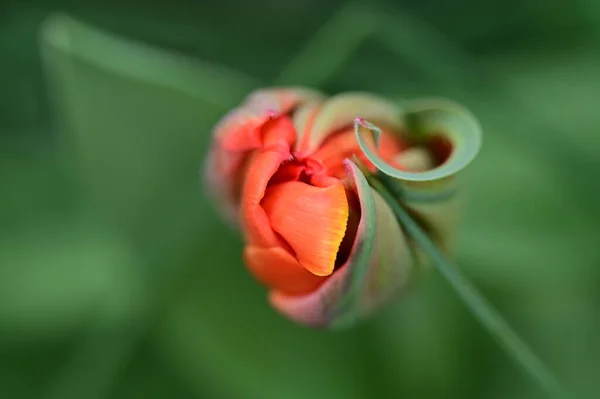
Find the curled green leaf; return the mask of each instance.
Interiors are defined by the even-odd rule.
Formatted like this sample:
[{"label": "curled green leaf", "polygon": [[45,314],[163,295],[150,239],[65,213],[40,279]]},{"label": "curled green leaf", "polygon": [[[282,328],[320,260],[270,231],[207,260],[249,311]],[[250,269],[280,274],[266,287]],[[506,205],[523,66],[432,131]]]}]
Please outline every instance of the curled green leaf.
[{"label": "curled green leaf", "polygon": [[[356,118],[354,126],[357,140],[366,157],[379,171],[379,178],[392,189],[397,199],[417,215],[421,224],[444,251],[448,253],[453,245],[452,240],[458,220],[460,202],[457,193],[454,176],[475,158],[481,146],[481,131],[480,124],[472,113],[462,106],[447,100],[432,99],[409,102],[401,109],[402,128],[399,134],[410,144],[410,148],[397,156],[396,160],[405,167],[402,171],[385,162],[365,137],[368,133],[377,145],[381,131],[377,126],[361,118]],[[441,142],[445,154],[434,161],[431,153],[434,146],[439,146]]]},{"label": "curled green leaf", "polygon": [[364,139],[363,130],[367,130],[377,142],[378,137],[381,133],[380,128],[361,118],[355,118],[355,130],[357,139],[362,150],[370,161],[383,173],[393,178],[408,182],[424,182],[440,180],[453,175],[464,168],[475,158],[481,146],[481,130],[479,122],[472,113],[462,106],[447,100],[434,100],[422,100],[408,103],[401,111],[401,117],[407,140],[417,144],[424,144],[433,137],[442,137],[448,140],[452,146],[452,151],[448,159],[442,164],[427,171],[417,172],[399,170],[383,161]]}]

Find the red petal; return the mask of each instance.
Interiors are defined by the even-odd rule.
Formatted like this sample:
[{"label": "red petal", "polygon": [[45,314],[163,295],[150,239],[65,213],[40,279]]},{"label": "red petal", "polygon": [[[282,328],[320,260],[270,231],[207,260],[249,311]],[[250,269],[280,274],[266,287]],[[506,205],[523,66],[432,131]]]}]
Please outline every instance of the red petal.
[{"label": "red petal", "polygon": [[248,162],[247,170],[241,195],[241,211],[243,224],[247,237],[248,243],[266,247],[277,246],[279,241],[271,229],[268,219],[260,204],[265,192],[265,188],[282,163],[290,157],[290,145],[294,135],[293,125],[288,117],[282,117],[265,124],[263,135],[267,145],[261,149],[256,151]]},{"label": "red petal", "polygon": [[[345,172],[343,164],[344,159],[351,159],[355,154],[367,167],[373,167],[364,155],[360,148],[356,139],[354,129],[346,129],[327,138],[323,144],[312,156],[312,158],[320,160],[329,173],[341,179],[345,176]],[[381,136],[377,151],[382,158],[386,161],[391,162],[394,156],[408,147],[397,137],[391,134],[384,132]]]},{"label": "red petal", "polygon": [[244,253],[245,261],[249,269],[257,279],[270,288],[286,293],[288,295],[306,294],[315,290],[328,277],[322,277],[314,275],[300,265],[297,259],[284,249],[279,247],[267,248],[260,248],[252,246],[246,246]]},{"label": "red petal", "polygon": [[313,273],[320,276],[327,276],[333,272],[338,251],[345,234],[349,211],[344,185],[339,181],[335,184],[324,188],[312,186],[302,182],[293,181],[272,186],[267,189],[262,205],[273,229],[291,246],[300,264]]},{"label": "red petal", "polygon": [[361,216],[349,257],[329,278],[315,290],[305,295],[291,296],[282,291],[272,290],[269,295],[270,301],[276,309],[297,322],[316,327],[324,327],[335,323],[352,321],[367,315],[397,295],[406,285],[410,272],[415,265],[413,255],[407,240],[389,207],[376,191],[371,188],[357,166],[346,160],[349,176],[349,185],[355,193],[360,204]]},{"label": "red petal", "polygon": [[266,111],[259,113],[255,113],[243,107],[240,107],[233,110],[222,119],[215,128],[214,135],[219,147],[228,151],[248,151],[260,147],[262,142],[260,132],[261,127],[270,119],[270,115]]},{"label": "red petal", "polygon": [[257,91],[251,94],[243,105],[233,110],[221,120],[215,128],[214,135],[221,148],[228,151],[246,151],[258,148],[265,143],[262,128],[270,119],[278,119],[299,105],[305,102],[317,101],[321,98],[319,93],[306,89],[288,88],[280,89],[266,89]]},{"label": "red petal", "polygon": [[242,194],[241,209],[242,220],[246,237],[248,243],[265,247],[269,247],[278,245],[278,241],[271,228],[269,219],[260,204],[265,194],[265,189],[271,177],[277,170],[282,162],[289,156],[284,149],[272,149],[260,151],[256,154],[250,162]]}]

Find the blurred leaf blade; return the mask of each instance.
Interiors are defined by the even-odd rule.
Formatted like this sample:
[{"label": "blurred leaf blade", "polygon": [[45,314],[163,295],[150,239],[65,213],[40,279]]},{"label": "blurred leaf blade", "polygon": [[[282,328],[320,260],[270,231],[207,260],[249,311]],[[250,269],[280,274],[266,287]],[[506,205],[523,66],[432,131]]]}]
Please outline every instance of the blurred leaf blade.
[{"label": "blurred leaf blade", "polygon": [[[40,390],[55,387],[58,396],[86,396],[85,388],[108,397],[187,398],[394,397],[483,399],[542,399],[463,309],[447,287],[433,276],[381,314],[348,334],[333,335],[304,331],[275,315],[265,303],[264,294],[243,268],[239,238],[219,221],[200,189],[198,174],[213,123],[260,82],[212,64],[187,58],[206,59],[258,75],[263,82],[311,84],[331,93],[360,89],[395,98],[447,95],[472,109],[482,122],[485,136],[480,158],[464,172],[462,188],[466,198],[458,262],[531,345],[585,398],[598,398],[599,316],[598,193],[597,124],[599,9],[594,0],[510,0],[499,2],[412,0],[399,4],[353,2],[355,16],[312,43],[322,22],[341,12],[341,2],[257,0],[253,2],[146,2],[143,8],[131,2],[33,0],[26,2],[4,2],[0,7],[0,180],[0,297],[4,298],[0,312],[0,384],[7,396],[17,399],[39,398]],[[67,40],[51,46],[42,39],[48,76],[59,80],[43,82],[39,53],[39,23],[57,9],[103,29],[91,28],[103,39],[90,41],[70,24]],[[116,331],[97,332],[98,341],[83,341],[79,335],[100,307]],[[133,326],[126,324],[145,312],[134,304],[149,298],[150,319]],[[63,127],[57,139],[49,119],[54,105]],[[126,331],[142,330],[128,355]],[[50,102],[44,97],[48,84],[52,90]],[[104,357],[96,355],[118,341]],[[100,370],[87,381],[86,370]],[[63,151],[45,157],[63,143]],[[112,359],[122,358],[117,372]],[[106,58],[107,49],[120,56]]]},{"label": "blurred leaf blade", "polygon": [[41,33],[41,41],[45,51],[54,51],[66,54],[70,57],[82,60],[97,67],[131,79],[144,81],[146,84],[163,86],[186,93],[203,101],[226,109],[251,89],[258,85],[258,81],[230,68],[172,53],[119,37],[72,18],[65,14],[56,14],[49,17],[44,23]]},{"label": "blurred leaf blade", "polygon": [[255,86],[255,81],[240,74],[218,67],[208,66],[136,43],[126,41],[83,24],[63,15],[50,17],[42,32],[42,49],[59,120],[62,124],[67,154],[73,158],[75,168],[95,206],[104,210],[106,216],[135,230],[150,222],[159,207],[176,201],[182,184],[199,184],[198,170],[210,139],[211,125]]},{"label": "blurred leaf blade", "polygon": [[333,16],[326,21],[308,40],[299,53],[292,58],[275,79],[275,85],[290,84],[300,84],[312,87],[319,88],[328,83],[338,71],[346,66],[350,57],[355,53],[361,45],[377,31],[379,22],[378,13],[373,13],[372,10],[357,3],[351,3],[336,10]]}]

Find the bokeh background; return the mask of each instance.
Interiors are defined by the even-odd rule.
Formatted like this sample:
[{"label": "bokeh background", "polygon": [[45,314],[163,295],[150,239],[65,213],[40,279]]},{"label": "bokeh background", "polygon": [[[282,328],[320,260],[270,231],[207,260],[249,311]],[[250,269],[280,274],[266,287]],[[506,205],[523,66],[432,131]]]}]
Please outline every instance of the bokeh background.
[{"label": "bokeh background", "polygon": [[0,4],[0,390],[2,398],[84,399],[177,398],[181,399],[541,398],[545,395],[520,372],[470,314],[441,277],[434,272],[403,298],[352,330],[340,332],[317,332],[295,326],[267,306],[264,289],[254,282],[241,264],[241,239],[219,219],[203,193],[199,173],[214,123],[251,90],[264,85],[305,84],[333,93],[346,90],[369,90],[398,100],[442,95],[461,102],[478,114],[485,131],[484,146],[477,160],[461,176],[466,199],[457,263],[574,394],[587,398],[600,398],[600,190],[600,2],[593,0],[417,0],[359,3],[311,0],[129,1],[3,0]]}]

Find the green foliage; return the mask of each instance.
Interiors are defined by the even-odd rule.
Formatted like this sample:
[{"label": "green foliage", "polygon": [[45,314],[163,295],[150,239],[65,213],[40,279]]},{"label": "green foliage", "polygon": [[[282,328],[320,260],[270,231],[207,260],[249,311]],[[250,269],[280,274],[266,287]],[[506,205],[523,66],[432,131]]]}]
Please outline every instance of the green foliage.
[{"label": "green foliage", "polygon": [[[595,1],[493,2],[486,8],[476,2],[410,2],[385,9],[381,2],[344,9],[326,26],[340,2],[171,2],[148,2],[144,7],[97,0],[70,4],[57,0],[53,5],[40,1],[0,5],[0,387],[7,398],[292,398],[441,398],[542,398],[544,393],[522,376],[435,273],[366,323],[345,332],[318,332],[297,327],[268,308],[264,292],[243,269],[240,238],[221,221],[201,189],[200,172],[213,124],[251,89],[271,82],[310,84],[327,91],[368,90],[397,99],[438,96],[455,99],[475,112],[483,127],[483,147],[476,161],[460,174],[465,199],[457,263],[567,386],[582,397],[599,396],[600,344],[598,222],[600,137],[597,133],[600,93],[598,46],[600,13]],[[74,19],[50,13],[65,10]],[[100,31],[76,21],[92,22]]]}]

